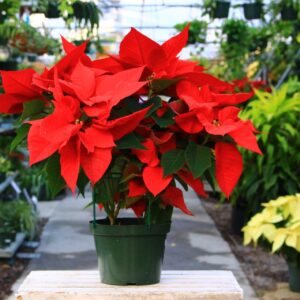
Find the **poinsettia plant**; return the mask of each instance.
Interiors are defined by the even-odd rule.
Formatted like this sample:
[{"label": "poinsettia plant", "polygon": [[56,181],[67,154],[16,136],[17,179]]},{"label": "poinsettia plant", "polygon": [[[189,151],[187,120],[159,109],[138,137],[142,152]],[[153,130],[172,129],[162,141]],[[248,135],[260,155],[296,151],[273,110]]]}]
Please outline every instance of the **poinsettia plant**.
[{"label": "poinsettia plant", "polygon": [[184,188],[191,187],[201,196],[206,196],[203,186],[204,179],[213,184],[216,180],[221,189],[228,198],[242,173],[243,163],[238,146],[260,153],[255,136],[256,132],[250,120],[242,120],[238,117],[240,110],[237,105],[249,99],[252,93],[234,93],[235,87],[208,74],[194,62],[180,59],[178,55],[188,40],[188,26],[182,32],[160,45],[133,28],[121,42],[119,54],[93,61],[84,53],[86,43],[76,46],[61,38],[66,55],[51,68],[40,74],[31,69],[1,72],[5,94],[0,95],[0,113],[20,114],[20,126],[12,148],[27,137],[30,165],[46,162],[45,167],[53,192],[57,192],[66,185],[75,193],[76,187],[83,193],[86,185],[91,182],[94,193],[94,200],[105,209],[111,224],[115,224],[120,208],[132,208],[137,216],[154,223],[171,215],[172,207],[177,207],[187,214],[192,214],[185,204],[182,191],[176,186],[179,182]]}]

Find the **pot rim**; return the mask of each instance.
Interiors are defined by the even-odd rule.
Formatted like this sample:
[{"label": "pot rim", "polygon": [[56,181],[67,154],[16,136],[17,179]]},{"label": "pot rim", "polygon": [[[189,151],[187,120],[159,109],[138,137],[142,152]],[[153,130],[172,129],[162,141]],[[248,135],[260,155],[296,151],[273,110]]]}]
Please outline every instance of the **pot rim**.
[{"label": "pot rim", "polygon": [[[171,222],[164,223],[158,224],[152,224],[149,226],[146,224],[133,224],[119,225],[101,224],[97,223],[100,221],[104,221],[106,219],[97,219],[95,224],[93,220],[89,221],[90,229],[93,235],[98,236],[117,236],[122,237],[131,236],[162,235],[166,235],[170,230],[171,226]],[[128,219],[132,220],[137,218],[119,218],[120,220]]]}]

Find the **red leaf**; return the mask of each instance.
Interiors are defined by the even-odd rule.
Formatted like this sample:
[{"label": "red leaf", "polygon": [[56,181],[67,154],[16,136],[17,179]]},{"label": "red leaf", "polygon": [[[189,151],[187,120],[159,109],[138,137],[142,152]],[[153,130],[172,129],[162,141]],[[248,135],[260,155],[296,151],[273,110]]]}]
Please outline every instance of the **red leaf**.
[{"label": "red leaf", "polygon": [[234,130],[240,126],[238,122],[236,122],[238,108],[234,107],[227,107],[218,112],[218,118],[216,115],[217,110],[203,107],[198,113],[197,116],[205,128],[207,132],[213,135],[224,135]]},{"label": "red leaf", "polygon": [[[107,119],[109,116],[109,107],[108,102],[102,102],[89,106],[84,106],[83,109],[86,114],[91,117],[98,117],[99,119],[103,118]],[[92,97],[91,100],[93,99]]]},{"label": "red leaf", "polygon": [[133,149],[132,152],[133,153],[137,156],[140,161],[150,166],[154,167],[158,165],[160,161],[159,160],[157,155],[157,151],[156,147],[154,143],[151,139],[146,139],[143,143],[142,141],[143,146],[147,149],[143,150],[137,149]]},{"label": "red leaf", "polygon": [[168,40],[162,44],[162,47],[169,59],[177,56],[180,52],[186,45],[188,38],[188,34],[189,26],[191,25],[187,25],[180,33],[173,37]]},{"label": "red leaf", "polygon": [[170,176],[163,177],[163,168],[159,166],[154,167],[146,166],[143,171],[143,174],[142,174],[144,182],[148,190],[155,196],[157,195],[167,187],[174,177]]},{"label": "red leaf", "polygon": [[111,148],[103,149],[99,148],[95,148],[95,151],[91,153],[88,153],[86,149],[82,147],[81,148],[81,165],[86,175],[92,183],[93,184],[97,183],[102,177],[106,171],[111,161],[112,155],[112,150]]},{"label": "red leaf", "polygon": [[263,154],[262,153],[257,143],[257,140],[255,135],[253,132],[253,127],[252,123],[246,122],[244,122],[242,126],[241,126],[237,129],[229,133],[229,134],[238,145],[251,151],[255,152],[259,154]]},{"label": "red leaf", "polygon": [[184,60],[177,59],[175,63],[174,64],[170,64],[171,67],[173,67],[172,70],[167,70],[169,71],[169,75],[173,77],[186,74],[186,73],[190,73],[196,71],[197,68],[200,68],[196,65],[198,64],[195,62]]},{"label": "red leaf", "polygon": [[176,188],[177,187],[170,186],[162,193],[161,197],[163,204],[168,205],[170,205],[178,208],[188,215],[193,215],[192,213],[187,207],[184,200],[183,193],[180,189]]},{"label": "red leaf", "polygon": [[61,37],[63,48],[64,50],[67,54],[74,50],[76,47],[77,46],[68,41],[62,36]]},{"label": "red leaf", "polygon": [[244,102],[250,99],[253,95],[253,93],[244,93],[226,94],[216,94],[212,93],[214,101],[218,102],[220,106],[221,105],[236,105]]},{"label": "red leaf", "polygon": [[83,144],[88,151],[89,152],[94,152],[95,147],[102,148],[110,148],[115,146],[115,145],[112,134],[107,130],[100,129],[95,126],[91,126],[84,131],[79,133],[80,139]]},{"label": "red leaf", "polygon": [[204,187],[202,182],[199,178],[195,179],[193,177],[191,173],[185,170],[181,170],[177,173],[180,178],[181,178],[190,186],[191,186],[196,193],[201,196],[206,197],[207,197],[207,193],[204,191]]},{"label": "red leaf", "polygon": [[93,61],[91,66],[94,68],[99,69],[105,70],[113,74],[120,72],[124,70],[124,68],[120,62],[119,62],[112,57],[105,57],[107,58],[103,58]]},{"label": "red leaf", "polygon": [[179,127],[186,132],[189,133],[193,134],[198,133],[203,130],[203,125],[200,123],[197,117],[197,113],[196,111],[192,111],[177,116],[175,117],[176,125],[177,123]]},{"label": "red leaf", "polygon": [[136,112],[130,115],[113,120],[107,122],[106,127],[111,128],[110,130],[114,137],[114,140],[117,140],[121,138],[127,134],[133,132],[135,129],[140,123],[144,118],[151,106]]},{"label": "red leaf", "polygon": [[177,145],[176,143],[176,139],[175,136],[172,136],[171,139],[170,139],[164,143],[159,145],[159,152],[163,154],[164,153],[165,153],[174,149],[176,149]]},{"label": "red leaf", "polygon": [[143,199],[140,200],[129,207],[134,211],[134,212],[137,217],[142,217],[142,215],[143,215],[145,211],[147,206],[147,202]]},{"label": "red leaf", "polygon": [[136,133],[142,137],[146,138],[150,137],[151,133],[151,128],[147,127],[149,126],[142,125],[138,125],[136,129],[135,130]]},{"label": "red leaf", "polygon": [[237,107],[233,106],[229,106],[222,109],[218,112],[218,117],[219,121],[223,123],[229,120],[230,119],[236,121],[234,120],[238,120],[238,115],[240,111],[241,110]]},{"label": "red leaf", "polygon": [[21,95],[32,100],[32,98],[37,97],[39,94],[37,90],[32,84],[33,75],[37,72],[31,69],[24,69],[26,70],[10,71],[1,71],[3,85],[5,92],[6,93],[16,95]]},{"label": "red leaf", "polygon": [[95,89],[96,84],[95,79],[95,74],[90,68],[86,66],[80,61],[78,61],[78,62],[73,70],[71,77],[72,86],[74,90],[75,93],[80,100],[84,102],[92,95]]},{"label": "red leaf", "polygon": [[29,131],[28,136],[28,144],[29,156],[30,160],[29,164],[32,165],[45,159],[49,157],[57,151],[60,145],[60,143],[56,143],[47,139],[40,134],[40,127],[38,126],[32,125]]},{"label": "red leaf", "polygon": [[156,111],[156,115],[161,118],[161,117],[165,116],[164,115],[167,111],[169,107],[169,105],[165,102],[163,100],[162,105],[162,107],[157,108]]},{"label": "red leaf", "polygon": [[101,101],[105,100],[110,102],[110,106],[111,108],[119,103],[123,99],[135,93],[143,87],[147,83],[146,81],[142,82],[139,81],[145,68],[140,66],[139,68],[135,68],[123,71],[113,75],[106,75],[102,76],[97,79],[96,92],[94,93],[98,96],[101,96]]},{"label": "red leaf", "polygon": [[192,72],[184,74],[185,79],[186,79],[200,87],[207,85],[213,87],[220,87],[218,86],[230,88],[232,87],[232,85],[217,78],[211,75],[206,73],[196,72]]},{"label": "red leaf", "polygon": [[220,135],[224,136],[224,135],[229,133],[236,129],[238,127],[232,122],[228,123],[230,124],[223,124],[217,125],[211,124],[209,123],[205,125],[205,129],[209,134],[216,135]]},{"label": "red leaf", "polygon": [[57,68],[59,74],[64,73],[71,73],[74,67],[77,63],[85,54],[84,54],[87,42],[85,42],[80,45],[76,47],[71,51],[67,53],[67,55],[62,58],[55,66],[56,67],[51,68],[48,73],[48,78],[52,78],[50,77],[53,76],[54,70],[54,68]]},{"label": "red leaf", "polygon": [[130,180],[128,186],[129,184],[129,190],[128,197],[136,197],[140,196],[145,195],[147,191],[146,188],[143,183],[142,180],[136,179],[132,179],[134,180]]},{"label": "red leaf", "polygon": [[9,94],[0,94],[0,113],[14,114],[21,113],[22,113],[23,109],[23,107],[24,97],[20,96],[13,95]]},{"label": "red leaf", "polygon": [[43,119],[41,119],[41,125],[40,130],[42,135],[48,139],[60,144],[65,143],[70,139],[72,135],[76,134],[80,129],[82,125],[73,123],[72,122],[76,118],[72,119],[73,115],[70,111],[62,109],[64,107],[57,107],[54,112]]},{"label": "red leaf", "polygon": [[135,29],[131,28],[130,32],[126,35],[120,45],[120,59],[125,62],[134,66],[141,66],[146,65],[153,71],[162,69],[167,63],[167,58],[161,46],[157,43],[152,40]]},{"label": "red leaf", "polygon": [[53,82],[52,78],[54,73],[54,69],[53,67],[51,74],[52,74],[50,77],[50,71],[46,68],[45,68],[43,73],[41,74],[35,73],[32,79],[32,84],[37,87],[45,91],[49,91],[52,86],[53,88]]},{"label": "red leaf", "polygon": [[151,131],[151,138],[156,145],[160,145],[165,143],[170,140],[173,136],[174,134],[172,132],[168,131],[156,131],[158,132]]},{"label": "red leaf", "polygon": [[[176,87],[176,91],[179,98],[183,100],[188,106],[191,110],[197,108],[198,108],[200,103],[203,102],[200,98],[200,94],[199,89],[195,84],[193,84],[189,81],[185,80],[181,80],[177,85]],[[206,102],[208,102],[208,99],[206,99]]]},{"label": "red leaf", "polygon": [[80,142],[78,138],[79,137],[73,137],[66,145],[59,150],[60,156],[61,174],[64,179],[65,179],[66,183],[72,191],[74,194],[76,187],[77,182],[80,166]]},{"label": "red leaf", "polygon": [[[54,81],[53,79],[54,86],[52,90],[53,95],[54,99],[59,100],[61,100],[62,99],[64,95],[60,84],[59,82],[58,73],[57,69],[55,67],[54,72]],[[50,89],[51,91],[51,88]]]},{"label": "red leaf", "polygon": [[238,181],[242,173],[243,167],[243,162],[242,157],[235,145],[227,143],[222,142],[218,142],[215,147],[216,161],[216,178],[219,185],[221,189],[228,198]]}]

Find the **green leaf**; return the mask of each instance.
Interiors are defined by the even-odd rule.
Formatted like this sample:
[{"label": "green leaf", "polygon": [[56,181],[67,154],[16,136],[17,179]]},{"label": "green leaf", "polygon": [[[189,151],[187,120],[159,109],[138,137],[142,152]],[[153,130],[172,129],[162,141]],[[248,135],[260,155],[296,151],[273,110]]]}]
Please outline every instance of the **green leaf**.
[{"label": "green leaf", "polygon": [[153,80],[151,86],[153,90],[153,91],[158,92],[162,91],[174,84],[178,82],[180,79],[181,78],[177,78],[173,79],[159,79]]},{"label": "green leaf", "polygon": [[185,182],[185,181],[181,179],[178,175],[175,174],[174,176],[176,180],[177,181],[178,181],[185,191],[188,191],[188,186]]},{"label": "green leaf", "polygon": [[179,149],[175,149],[167,152],[162,155],[161,164],[163,168],[164,172],[164,176],[167,176],[174,173],[180,169],[184,164],[185,160],[184,155],[184,150]]},{"label": "green leaf", "polygon": [[93,201],[89,202],[86,206],[85,204],[84,209],[86,209],[90,207],[92,207],[93,203]]},{"label": "green leaf", "polygon": [[13,141],[12,142],[10,146],[10,151],[13,151],[26,137],[30,128],[30,125],[28,124],[24,124],[16,130],[17,134]]},{"label": "green leaf", "polygon": [[195,143],[196,142],[190,141],[185,151],[185,159],[189,168],[192,173],[193,177],[196,178],[200,177],[211,165],[211,152],[210,148],[204,146],[200,146]]},{"label": "green leaf", "polygon": [[58,153],[56,153],[50,157],[47,161],[45,168],[47,174],[47,178],[50,191],[52,197],[54,197],[64,188],[66,184],[62,176],[61,175],[60,166],[60,162]]},{"label": "green leaf", "polygon": [[269,178],[270,179],[264,182],[264,187],[265,191],[267,191],[271,188],[277,183],[277,179],[278,179],[276,175],[276,174],[272,176]]},{"label": "green leaf", "polygon": [[110,182],[108,178],[102,178],[96,185],[94,188],[95,188],[96,197],[95,198],[96,203],[101,203],[105,205],[107,205],[107,203],[109,203],[112,198],[112,187],[110,186]]},{"label": "green leaf", "polygon": [[175,113],[170,109],[168,109],[165,114],[161,117],[159,117],[155,114],[154,114],[151,116],[158,125],[163,128],[167,127],[174,124],[175,122],[173,118],[175,117]]},{"label": "green leaf", "polygon": [[79,173],[79,175],[77,181],[77,186],[79,191],[79,195],[80,193],[84,198],[85,196],[85,188],[89,181],[89,180],[83,171],[81,170]]},{"label": "green leaf", "polygon": [[146,117],[148,117],[159,108],[162,106],[162,102],[161,98],[157,97],[153,97],[155,98],[148,99],[150,100],[146,102],[152,104],[152,106],[149,110],[146,115]]},{"label": "green leaf", "polygon": [[135,133],[131,133],[127,135],[126,135],[117,141],[116,142],[117,148],[120,149],[139,149],[144,150],[146,149],[141,143],[138,137]]},{"label": "green leaf", "polygon": [[270,124],[265,124],[262,128],[262,134],[260,136],[264,144],[268,142],[267,141],[269,137],[271,128],[272,128]]},{"label": "green leaf", "polygon": [[215,170],[213,166],[213,164],[209,169],[204,172],[204,176],[211,188],[212,188],[213,192],[214,193],[218,192],[216,187],[215,176]]},{"label": "green leaf", "polygon": [[126,108],[126,110],[122,109],[123,110],[117,112],[119,113],[114,117],[119,117],[128,115],[128,114],[136,112],[140,110],[148,107],[152,105],[152,106],[149,110],[146,115],[146,117],[148,117],[155,111],[160,107],[162,106],[162,101],[160,97],[156,96],[157,97],[153,97],[148,100],[141,103],[136,97],[129,97],[123,100],[124,108]]},{"label": "green leaf", "polygon": [[275,135],[279,142],[279,144],[285,152],[288,152],[289,148],[289,145],[287,141],[284,136],[281,135],[277,133]]},{"label": "green leaf", "polygon": [[287,123],[283,124],[283,127],[288,131],[291,136],[295,136],[297,133],[298,132],[296,128],[294,128],[291,124]]},{"label": "green leaf", "polygon": [[147,225],[156,224],[164,224],[169,223],[172,217],[173,209],[173,207],[169,205],[165,207],[162,207],[160,201],[155,201],[156,199],[152,201],[148,199],[147,208],[145,212],[144,219],[145,220]]},{"label": "green leaf", "polygon": [[25,120],[28,118],[38,114],[42,112],[44,108],[45,105],[43,101],[39,100],[32,100],[34,101],[29,101],[24,103],[23,106],[23,112],[21,116],[19,121],[23,122]]}]

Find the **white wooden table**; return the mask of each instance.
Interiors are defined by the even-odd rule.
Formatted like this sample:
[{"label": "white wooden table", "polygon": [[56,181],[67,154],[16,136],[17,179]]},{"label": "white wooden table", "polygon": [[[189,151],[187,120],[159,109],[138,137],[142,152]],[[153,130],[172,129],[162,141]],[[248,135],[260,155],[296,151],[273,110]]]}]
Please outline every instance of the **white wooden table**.
[{"label": "white wooden table", "polygon": [[19,300],[103,300],[149,300],[189,300],[193,299],[202,300],[243,300],[243,292],[231,271],[163,271],[161,281],[159,284],[143,286],[113,286],[100,283],[98,271],[33,271],[28,276],[20,287],[15,299]]}]

